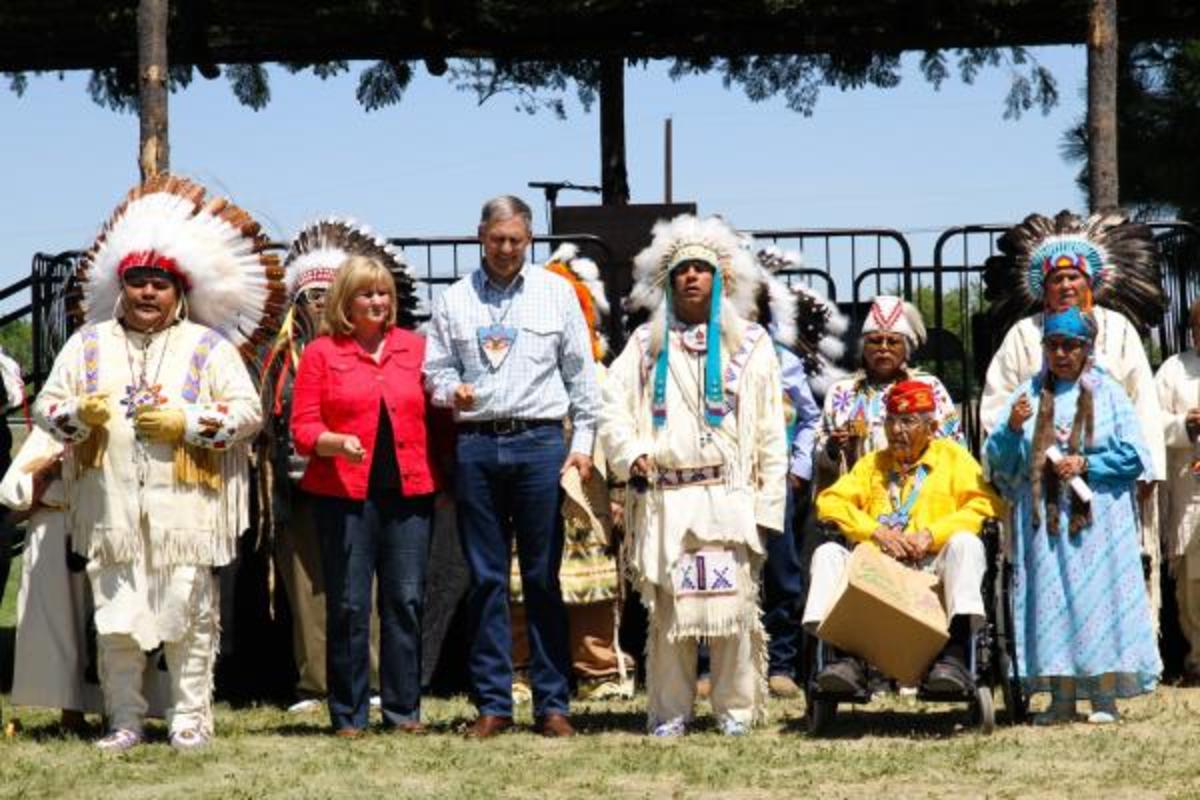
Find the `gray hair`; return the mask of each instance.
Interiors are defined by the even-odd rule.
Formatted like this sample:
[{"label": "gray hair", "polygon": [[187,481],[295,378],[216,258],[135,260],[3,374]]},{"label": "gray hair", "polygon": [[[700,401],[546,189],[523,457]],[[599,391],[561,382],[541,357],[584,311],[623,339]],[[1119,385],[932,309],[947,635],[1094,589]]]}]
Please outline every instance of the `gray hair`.
[{"label": "gray hair", "polygon": [[500,195],[485,202],[481,210],[480,227],[485,228],[495,222],[502,221],[514,217],[519,217],[524,220],[528,232],[532,234],[533,227],[532,214],[530,207],[521,199],[513,195]]},{"label": "gray hair", "polygon": [[[914,353],[918,349],[916,345],[907,335],[899,334],[903,337],[905,348],[904,368],[908,367]],[[860,334],[855,345],[856,362],[861,366],[865,366],[864,361],[864,341],[866,334]]]}]

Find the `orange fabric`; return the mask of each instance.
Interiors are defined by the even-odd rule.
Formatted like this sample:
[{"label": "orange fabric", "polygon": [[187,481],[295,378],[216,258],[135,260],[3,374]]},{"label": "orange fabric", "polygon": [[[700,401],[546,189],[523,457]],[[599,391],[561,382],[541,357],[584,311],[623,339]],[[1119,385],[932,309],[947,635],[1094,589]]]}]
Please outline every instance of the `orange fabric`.
[{"label": "orange fabric", "polygon": [[588,289],[571,270],[568,266],[557,260],[546,264],[546,269],[567,279],[573,287],[585,319],[591,337],[593,356],[596,361],[600,361],[603,356],[603,349],[597,327],[597,315],[591,295]]},{"label": "orange fabric", "polygon": [[934,412],[936,405],[931,386],[923,381],[915,380],[907,380],[896,383],[888,393],[886,400],[886,407],[889,414],[902,414]]}]

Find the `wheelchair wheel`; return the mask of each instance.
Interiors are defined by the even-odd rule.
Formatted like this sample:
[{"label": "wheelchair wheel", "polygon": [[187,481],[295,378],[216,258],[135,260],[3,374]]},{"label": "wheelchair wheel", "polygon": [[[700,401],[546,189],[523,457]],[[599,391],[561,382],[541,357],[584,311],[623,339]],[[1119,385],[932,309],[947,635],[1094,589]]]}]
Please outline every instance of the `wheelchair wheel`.
[{"label": "wheelchair wheel", "polygon": [[806,721],[808,733],[813,736],[821,736],[828,732],[837,714],[837,701],[833,700],[812,698],[811,692],[807,698],[806,711]]},{"label": "wheelchair wheel", "polygon": [[976,688],[975,696],[971,704],[971,720],[979,728],[981,733],[989,736],[995,729],[995,712],[993,694],[990,686],[983,685]]}]

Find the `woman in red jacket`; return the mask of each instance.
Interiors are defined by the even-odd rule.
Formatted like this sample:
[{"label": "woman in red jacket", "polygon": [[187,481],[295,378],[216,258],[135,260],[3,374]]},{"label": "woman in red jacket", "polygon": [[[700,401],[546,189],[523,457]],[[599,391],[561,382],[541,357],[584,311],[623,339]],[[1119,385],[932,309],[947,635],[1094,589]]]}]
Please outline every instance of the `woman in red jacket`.
[{"label": "woman in red jacket", "polygon": [[339,736],[356,736],[367,726],[369,705],[369,622],[373,578],[378,582],[377,600],[380,623],[380,680],[384,728],[420,732],[421,621],[433,499],[437,484],[427,426],[431,409],[421,383],[425,338],[396,326],[396,283],[383,265],[371,257],[353,256],[341,266],[329,291],[319,337],[304,350],[294,386],[291,426],[296,450],[310,459],[300,487],[316,496],[316,523],[321,542],[326,594],[328,700],[332,726]]}]

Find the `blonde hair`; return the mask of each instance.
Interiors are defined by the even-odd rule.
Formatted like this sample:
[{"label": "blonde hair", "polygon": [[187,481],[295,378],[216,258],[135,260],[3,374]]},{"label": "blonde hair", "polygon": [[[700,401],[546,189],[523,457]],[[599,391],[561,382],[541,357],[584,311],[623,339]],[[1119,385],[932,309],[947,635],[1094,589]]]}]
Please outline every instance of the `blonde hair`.
[{"label": "blonde hair", "polygon": [[349,317],[349,307],[355,296],[365,288],[381,286],[387,291],[391,299],[389,318],[384,327],[385,332],[395,324],[397,299],[394,278],[378,259],[369,256],[353,255],[340,265],[328,293],[319,329],[319,334],[350,336],[354,331],[354,326]]}]

